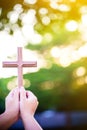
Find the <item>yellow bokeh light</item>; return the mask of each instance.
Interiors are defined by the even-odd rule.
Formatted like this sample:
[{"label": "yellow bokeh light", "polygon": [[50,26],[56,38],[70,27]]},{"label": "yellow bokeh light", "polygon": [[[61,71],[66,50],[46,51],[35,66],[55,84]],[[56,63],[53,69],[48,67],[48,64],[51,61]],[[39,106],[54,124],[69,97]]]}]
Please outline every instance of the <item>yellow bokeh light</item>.
[{"label": "yellow bokeh light", "polygon": [[72,2],[76,2],[76,0],[69,0]]},{"label": "yellow bokeh light", "polygon": [[87,85],[87,76],[85,76],[85,82]]},{"label": "yellow bokeh light", "polygon": [[67,30],[72,32],[77,30],[78,28],[78,23],[76,21],[72,20],[68,22],[65,24],[65,26]]},{"label": "yellow bokeh light", "polygon": [[81,14],[87,14],[87,5],[86,7],[85,5],[81,7],[79,11],[80,11]]},{"label": "yellow bokeh light", "polygon": [[47,81],[45,82],[40,85],[41,87],[41,89],[45,90],[49,90],[54,88],[54,83],[50,81]]},{"label": "yellow bokeh light", "polygon": [[83,67],[79,67],[78,69],[77,67],[76,74],[78,77],[83,76],[85,75],[86,71],[87,70]]},{"label": "yellow bokeh light", "polygon": [[23,83],[25,87],[26,88],[30,87],[31,84],[30,81],[31,80],[25,79],[24,78]]},{"label": "yellow bokeh light", "polygon": [[53,37],[51,33],[45,33],[44,37],[43,35],[43,40],[44,38],[46,42],[51,42],[53,38]]},{"label": "yellow bokeh light", "polygon": [[27,4],[34,4],[38,1],[36,0],[25,0],[23,1]]},{"label": "yellow bokeh light", "polygon": [[60,11],[64,11],[65,12],[70,11],[70,7],[68,5],[62,4],[58,6],[58,8]]},{"label": "yellow bokeh light", "polygon": [[16,11],[12,11],[8,13],[7,17],[9,18],[11,24],[12,23],[13,24],[17,22],[19,15]]},{"label": "yellow bokeh light", "polygon": [[27,24],[25,25],[31,25],[31,26],[35,25],[36,21],[36,15],[35,17],[36,11],[33,9],[28,10],[27,12],[20,15],[20,18],[22,22],[22,26],[23,25]]},{"label": "yellow bokeh light", "polygon": [[7,87],[8,90],[12,90],[13,88],[17,87],[17,78],[14,78],[8,82]]},{"label": "yellow bokeh light", "polygon": [[81,18],[82,22],[83,25],[86,26],[87,26],[87,14],[83,14]]},{"label": "yellow bokeh light", "polygon": [[[7,87],[8,90],[12,90],[13,88],[17,87],[17,80],[18,82],[17,78],[14,78],[8,82]],[[27,79],[23,79],[23,86],[26,88],[30,87],[31,84],[29,80]]]},{"label": "yellow bokeh light", "polygon": [[22,5],[18,4],[16,4],[13,9],[13,11],[8,12],[7,16],[9,20],[10,23],[13,24],[17,22],[19,18],[20,13],[24,12],[23,11]]},{"label": "yellow bokeh light", "polygon": [[46,8],[41,8],[40,7],[39,12],[41,15],[46,15],[48,13],[48,9]]},{"label": "yellow bokeh light", "polygon": [[78,49],[78,53],[80,56],[81,57],[87,57],[87,43],[86,43]]},{"label": "yellow bokeh light", "polygon": [[42,22],[45,26],[46,25],[50,24],[51,21],[50,18],[51,17],[45,16],[42,18]]},{"label": "yellow bokeh light", "polygon": [[23,9],[21,4],[16,4],[13,8],[16,12],[20,14],[21,13],[23,12]]},{"label": "yellow bokeh light", "polygon": [[71,61],[69,57],[65,55],[66,56],[63,55],[60,59],[59,61],[62,66],[65,67],[69,66],[71,63]]},{"label": "yellow bokeh light", "polygon": [[76,88],[78,88],[83,85],[84,85],[85,81],[83,77],[80,78],[76,80],[78,81],[76,81],[78,85],[76,85]]},{"label": "yellow bokeh light", "polygon": [[58,47],[54,47],[50,50],[52,51],[50,52],[53,57],[58,58],[59,57],[61,53],[59,48]]}]

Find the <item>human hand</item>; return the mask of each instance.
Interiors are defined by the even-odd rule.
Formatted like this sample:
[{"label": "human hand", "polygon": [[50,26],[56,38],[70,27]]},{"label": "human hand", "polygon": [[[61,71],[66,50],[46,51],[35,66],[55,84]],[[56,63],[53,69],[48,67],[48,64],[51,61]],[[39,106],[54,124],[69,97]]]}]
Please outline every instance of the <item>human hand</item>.
[{"label": "human hand", "polygon": [[35,112],[38,105],[38,101],[36,96],[30,91],[26,91],[23,86],[22,88],[21,86],[20,91],[20,115],[22,119],[24,126],[25,130],[42,130],[41,126],[40,126],[34,117]]},{"label": "human hand", "polygon": [[36,96],[30,91],[26,91],[23,86],[22,88],[21,86],[20,91],[20,115],[22,119],[24,119],[31,116],[34,116],[34,114],[38,105],[38,101]]},{"label": "human hand", "polygon": [[5,100],[5,104],[6,110],[5,108],[5,112],[8,116],[10,120],[11,118],[11,122],[13,119],[13,122],[17,121],[19,117],[19,88],[17,87],[11,91],[8,95]]},{"label": "human hand", "polygon": [[6,109],[4,113],[0,115],[0,129],[5,130],[9,128],[19,117],[19,111],[23,122],[25,130],[31,130],[29,129],[36,130],[42,130],[41,126],[38,123],[35,119],[34,116],[34,114],[38,105],[38,102],[36,97],[31,91],[27,91],[22,87],[21,87],[19,92],[19,88],[16,88],[11,91],[6,98]]}]

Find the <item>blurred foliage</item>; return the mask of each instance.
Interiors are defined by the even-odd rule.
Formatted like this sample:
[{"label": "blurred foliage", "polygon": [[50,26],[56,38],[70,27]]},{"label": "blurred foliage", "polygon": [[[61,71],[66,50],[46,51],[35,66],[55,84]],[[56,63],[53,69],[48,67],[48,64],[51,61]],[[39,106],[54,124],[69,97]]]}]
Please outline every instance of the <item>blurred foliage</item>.
[{"label": "blurred foliage", "polygon": [[[38,72],[24,75],[24,79],[28,79],[31,83],[30,87],[25,88],[31,90],[36,94],[40,103],[38,109],[38,111],[42,111],[48,109],[56,109],[60,111],[64,111],[83,110],[87,110],[87,100],[86,102],[87,96],[87,70],[84,75],[80,76],[75,76],[75,71],[80,67],[84,67],[86,71],[87,69],[87,57],[83,57],[78,60],[77,61],[72,63],[68,66],[67,67],[63,67],[62,65],[55,63],[57,62],[54,61],[59,59],[54,59],[50,54],[50,50],[55,46],[59,47],[61,46],[66,47],[71,44],[74,46],[76,45],[77,49],[84,44],[84,42],[81,38],[81,34],[79,30],[74,31],[72,32],[68,31],[65,27],[65,23],[70,20],[75,20],[78,22],[82,21],[81,20],[81,14],[79,11],[82,6],[87,6],[87,0],[78,0],[75,2],[70,2],[75,0],[64,0],[58,3],[61,4],[65,4],[70,6],[71,10],[66,12],[51,8],[48,0],[38,0],[36,4],[32,5],[26,4],[24,4],[23,0],[0,0],[0,8],[2,8],[2,13],[0,19],[0,20],[3,24],[3,25],[0,29],[3,30],[6,23],[8,23],[7,13],[12,10],[14,5],[17,4],[22,4],[23,7],[25,11],[31,8],[31,9],[35,9],[37,12],[36,16],[38,21],[34,26],[35,30],[39,33],[44,37],[45,34],[48,33],[52,34],[52,40],[48,41],[44,38],[41,44],[37,44],[33,45],[32,43],[26,44],[26,48],[33,50],[35,50],[45,58],[48,64],[51,64],[51,67],[45,68],[41,68]],[[0,109],[4,108],[4,100],[9,91],[6,86],[14,77],[10,77],[12,78],[1,78],[0,81]],[[41,16],[38,12],[38,10],[42,7],[44,7],[48,9],[48,14],[46,15],[50,16],[53,14],[57,15],[55,19],[51,21],[49,25],[46,25],[42,24],[41,20]],[[20,20],[16,23],[20,26],[22,26]]]}]

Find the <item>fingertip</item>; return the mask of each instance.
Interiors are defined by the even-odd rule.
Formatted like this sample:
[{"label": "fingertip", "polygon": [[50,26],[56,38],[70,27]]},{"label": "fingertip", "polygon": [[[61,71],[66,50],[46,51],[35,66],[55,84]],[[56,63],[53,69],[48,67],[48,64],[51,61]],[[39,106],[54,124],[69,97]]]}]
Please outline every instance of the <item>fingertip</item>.
[{"label": "fingertip", "polygon": [[19,94],[19,88],[17,86],[14,90],[14,92],[18,92]]},{"label": "fingertip", "polygon": [[24,87],[20,87],[20,98],[22,99],[26,97],[26,95]]},{"label": "fingertip", "polygon": [[20,88],[20,90],[24,90],[24,87],[22,86],[18,88]]},{"label": "fingertip", "polygon": [[19,87],[17,87],[13,90],[19,91]]},{"label": "fingertip", "polygon": [[15,90],[18,91],[19,91],[19,87],[16,87]]},{"label": "fingertip", "polygon": [[24,87],[22,86],[18,88],[20,89],[19,90],[20,92],[24,90]]}]

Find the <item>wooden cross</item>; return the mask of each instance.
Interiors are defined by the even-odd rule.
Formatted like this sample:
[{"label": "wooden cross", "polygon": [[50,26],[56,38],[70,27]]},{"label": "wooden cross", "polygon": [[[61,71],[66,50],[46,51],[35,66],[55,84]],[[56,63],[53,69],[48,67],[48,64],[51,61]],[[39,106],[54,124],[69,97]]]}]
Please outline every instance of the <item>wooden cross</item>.
[{"label": "wooden cross", "polygon": [[22,61],[22,47],[18,47],[18,52],[17,61],[9,62],[11,61],[5,62],[3,62],[3,67],[18,67],[18,87],[24,86],[23,85],[23,67],[36,67],[37,66],[37,62],[36,61],[34,62]]}]

